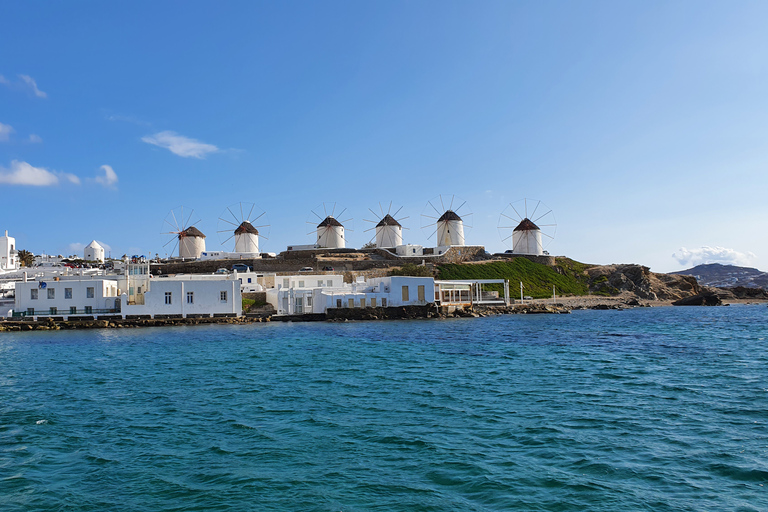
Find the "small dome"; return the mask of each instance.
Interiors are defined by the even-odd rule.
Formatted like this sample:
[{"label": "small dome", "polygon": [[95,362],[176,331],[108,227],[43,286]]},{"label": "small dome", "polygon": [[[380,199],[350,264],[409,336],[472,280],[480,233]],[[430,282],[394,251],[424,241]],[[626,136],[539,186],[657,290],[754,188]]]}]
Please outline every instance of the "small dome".
[{"label": "small dome", "polygon": [[438,219],[438,222],[443,221],[462,221],[461,217],[453,211],[451,210],[446,210],[444,214]]},{"label": "small dome", "polygon": [[179,233],[179,238],[186,237],[192,237],[207,238],[200,230],[193,226],[190,227]]},{"label": "small dome", "polygon": [[520,223],[513,231],[526,231],[541,230],[537,225],[527,218],[524,218]]},{"label": "small dome", "polygon": [[343,227],[343,225],[337,220],[331,216],[327,216],[320,224],[318,224],[317,228],[334,226]]},{"label": "small dome", "polygon": [[376,227],[389,226],[396,226],[401,227],[400,223],[389,214],[386,214],[377,225]]},{"label": "small dome", "polygon": [[247,221],[243,221],[234,231],[234,235],[240,235],[248,233],[251,234],[259,235],[258,231],[251,223]]}]

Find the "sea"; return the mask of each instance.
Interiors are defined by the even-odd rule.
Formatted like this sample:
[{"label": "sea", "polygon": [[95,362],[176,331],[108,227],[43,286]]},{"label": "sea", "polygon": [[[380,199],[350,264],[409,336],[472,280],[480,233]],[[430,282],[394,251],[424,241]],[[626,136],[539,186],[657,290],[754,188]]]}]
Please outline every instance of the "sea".
[{"label": "sea", "polygon": [[281,323],[14,333],[0,333],[0,511],[611,511],[768,511],[768,309],[763,305],[736,305],[728,307],[642,308],[620,311],[576,311],[569,315],[513,315],[471,319],[327,323]]}]

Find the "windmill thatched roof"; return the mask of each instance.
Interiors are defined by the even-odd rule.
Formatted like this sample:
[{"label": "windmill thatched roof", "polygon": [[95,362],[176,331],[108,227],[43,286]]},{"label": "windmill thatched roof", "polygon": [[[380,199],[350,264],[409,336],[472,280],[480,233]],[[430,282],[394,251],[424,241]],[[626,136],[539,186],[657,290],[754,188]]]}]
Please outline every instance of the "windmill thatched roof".
[{"label": "windmill thatched roof", "polygon": [[451,210],[446,210],[442,216],[438,219],[438,222],[443,221],[462,221],[461,217],[453,211]]},{"label": "windmill thatched roof", "polygon": [[541,230],[537,225],[527,218],[524,218],[520,223],[513,231],[526,231]]},{"label": "windmill thatched roof", "polygon": [[401,227],[401,224],[389,214],[386,214],[376,226],[376,227],[389,226],[396,226]]},{"label": "windmill thatched roof", "polygon": [[337,220],[331,216],[327,216],[317,227],[319,228],[324,227],[338,226],[343,227],[343,225]]},{"label": "windmill thatched roof", "polygon": [[251,234],[259,235],[258,231],[251,223],[247,221],[243,221],[234,231],[234,235],[240,235],[248,233]]},{"label": "windmill thatched roof", "polygon": [[179,233],[179,238],[186,237],[194,237],[207,238],[200,230],[193,226],[191,226]]},{"label": "windmill thatched roof", "polygon": [[94,240],[85,247],[87,248],[96,248],[103,249],[103,246],[99,244],[96,240]]}]

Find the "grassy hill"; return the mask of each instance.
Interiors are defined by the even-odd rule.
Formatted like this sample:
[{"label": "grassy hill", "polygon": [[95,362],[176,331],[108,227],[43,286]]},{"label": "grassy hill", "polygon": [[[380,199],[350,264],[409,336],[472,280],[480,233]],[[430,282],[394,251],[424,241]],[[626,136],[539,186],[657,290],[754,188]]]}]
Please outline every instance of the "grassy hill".
[{"label": "grassy hill", "polygon": [[[589,278],[583,273],[587,265],[565,258],[558,258],[556,268],[532,262],[525,258],[519,257],[509,261],[500,261],[478,264],[447,264],[438,266],[438,279],[508,279],[510,283],[510,293],[514,298],[519,292],[519,282],[523,282],[525,296],[540,298],[551,297],[553,284],[558,295],[587,295]],[[500,284],[496,291],[503,291]]]}]

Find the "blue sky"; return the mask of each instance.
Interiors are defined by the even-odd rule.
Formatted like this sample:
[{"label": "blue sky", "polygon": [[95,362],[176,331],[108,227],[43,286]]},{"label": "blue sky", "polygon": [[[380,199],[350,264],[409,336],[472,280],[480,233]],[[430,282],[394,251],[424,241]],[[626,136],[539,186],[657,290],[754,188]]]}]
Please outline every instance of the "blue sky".
[{"label": "blue sky", "polygon": [[558,232],[548,251],[590,263],[641,263],[663,273],[714,260],[768,269],[768,238],[765,234],[768,101],[768,3],[762,2],[169,2],[4,2],[0,8],[0,227],[16,237],[18,246],[36,253],[69,254],[94,239],[104,242],[114,255],[166,253],[163,220],[172,208],[194,209],[209,250],[220,249],[217,220],[229,204],[255,203],[269,215],[270,233],[261,250],[279,252],[290,244],[313,243],[306,222],[320,203],[340,203],[354,219],[348,244],[359,247],[370,240],[369,209],[392,200],[404,218],[406,242],[433,245],[420,225],[426,202],[439,195],[461,197],[472,216],[466,242],[485,245],[491,252],[505,249],[496,228],[507,204],[526,197],[541,200],[554,210]]}]

